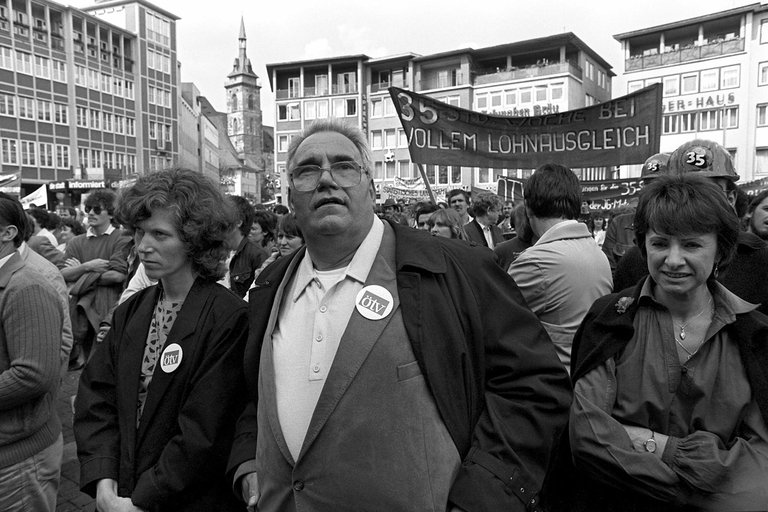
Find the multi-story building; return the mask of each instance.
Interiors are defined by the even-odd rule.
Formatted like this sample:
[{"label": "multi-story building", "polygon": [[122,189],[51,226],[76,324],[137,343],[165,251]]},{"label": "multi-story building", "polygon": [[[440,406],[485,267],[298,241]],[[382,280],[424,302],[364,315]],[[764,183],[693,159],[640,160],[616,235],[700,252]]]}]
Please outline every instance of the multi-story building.
[{"label": "multi-story building", "polygon": [[[361,55],[266,65],[271,85],[276,94],[275,161],[285,191],[285,162],[290,138],[313,120],[330,116],[343,117],[356,124],[369,136],[374,159],[374,174],[378,189],[383,190],[397,179],[411,179],[421,175],[410,159],[407,141],[387,90],[392,85],[434,97],[452,105],[481,112],[513,116],[531,116],[574,109],[609,100],[611,96],[611,66],[573,33],[558,35],[479,49],[468,48],[424,56],[411,53],[390,57],[374,59]],[[499,176],[528,177],[532,169],[488,169],[453,166],[424,165],[424,171],[430,184],[444,189],[477,187],[494,190]],[[612,177],[613,170],[607,168],[575,169],[583,179],[604,179]]]},{"label": "multi-story building", "polygon": [[176,16],[142,0],[106,1],[82,11],[47,0],[0,0],[0,137],[2,174],[17,174],[21,179],[21,196],[48,182],[52,203],[77,203],[81,192],[164,166],[177,156],[177,72],[175,30]]},{"label": "multi-story building", "polygon": [[[768,6],[757,3],[689,19],[615,35],[622,46],[624,59],[616,90],[618,96],[631,92],[653,83],[663,83],[663,127],[661,139],[661,151],[672,151],[683,142],[696,138],[710,139],[724,145],[734,157],[742,182],[768,177]],[[639,174],[639,166],[627,166],[627,174],[633,176]]]}]

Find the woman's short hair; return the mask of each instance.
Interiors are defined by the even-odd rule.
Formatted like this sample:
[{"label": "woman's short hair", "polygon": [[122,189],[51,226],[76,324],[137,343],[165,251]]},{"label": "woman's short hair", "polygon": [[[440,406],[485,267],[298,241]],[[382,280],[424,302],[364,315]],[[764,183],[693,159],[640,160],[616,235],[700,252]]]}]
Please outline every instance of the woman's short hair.
[{"label": "woman's short hair", "polygon": [[235,209],[237,219],[240,223],[239,230],[243,236],[247,236],[249,233],[253,224],[254,210],[250,203],[242,196],[234,195],[228,197]]},{"label": "woman's short hair", "polygon": [[644,257],[648,256],[645,246],[646,236],[649,230],[674,236],[716,233],[719,259],[717,263],[720,270],[725,269],[731,261],[736,248],[739,232],[739,221],[723,190],[711,180],[690,174],[674,176],[660,176],[643,187],[639,197],[639,203],[635,214],[634,225],[637,243]]},{"label": "woman's short hair", "polygon": [[68,217],[66,218],[61,218],[59,224],[59,229],[63,226],[68,226],[74,236],[85,234],[86,230],[82,223],[78,221],[75,217]]},{"label": "woman's short hair", "polygon": [[116,211],[116,216],[124,225],[135,229],[138,223],[149,218],[157,210],[168,210],[172,215],[179,237],[186,247],[186,254],[191,261],[193,270],[206,280],[217,280],[227,272],[224,260],[228,252],[225,243],[228,233],[234,225],[236,217],[233,207],[215,183],[201,174],[187,169],[170,169],[151,173],[139,178],[133,186],[123,191],[120,197]]},{"label": "woman's short hair", "polygon": [[441,209],[436,211],[429,217],[428,226],[430,229],[437,224],[445,225],[450,228],[452,238],[467,240],[468,238],[464,230],[462,223],[462,219],[459,213],[455,209]]},{"label": "woman's short hair", "polygon": [[287,214],[279,218],[278,223],[278,233],[282,233],[290,237],[298,237],[304,240],[303,234],[297,222],[294,214]]}]

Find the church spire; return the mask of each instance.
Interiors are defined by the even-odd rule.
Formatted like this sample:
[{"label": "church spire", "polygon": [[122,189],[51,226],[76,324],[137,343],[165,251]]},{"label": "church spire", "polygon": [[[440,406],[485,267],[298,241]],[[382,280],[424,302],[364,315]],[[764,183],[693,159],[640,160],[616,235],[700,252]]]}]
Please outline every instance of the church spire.
[{"label": "church spire", "polygon": [[251,63],[246,54],[247,41],[244,23],[244,19],[241,15],[241,22],[239,36],[239,53],[238,58],[235,59],[231,76],[239,74],[244,74],[255,75],[252,68]]}]

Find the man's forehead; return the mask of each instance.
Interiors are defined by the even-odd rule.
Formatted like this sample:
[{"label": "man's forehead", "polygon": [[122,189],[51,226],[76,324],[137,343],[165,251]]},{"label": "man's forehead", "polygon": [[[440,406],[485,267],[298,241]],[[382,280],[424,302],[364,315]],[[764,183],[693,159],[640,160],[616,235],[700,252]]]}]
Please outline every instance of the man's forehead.
[{"label": "man's forehead", "polygon": [[450,201],[452,203],[458,201],[465,201],[464,196],[460,194],[451,198]]},{"label": "man's forehead", "polygon": [[294,160],[298,164],[308,161],[319,160],[326,156],[330,161],[351,160],[359,160],[360,153],[354,143],[348,137],[336,132],[321,132],[310,135],[298,147],[294,156]]}]

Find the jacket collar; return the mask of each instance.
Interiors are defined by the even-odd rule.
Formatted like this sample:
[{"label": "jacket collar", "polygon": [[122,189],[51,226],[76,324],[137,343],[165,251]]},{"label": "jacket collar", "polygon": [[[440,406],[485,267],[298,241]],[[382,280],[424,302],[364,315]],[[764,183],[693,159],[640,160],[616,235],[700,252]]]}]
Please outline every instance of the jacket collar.
[{"label": "jacket collar", "polygon": [[565,239],[583,238],[592,237],[586,225],[575,220],[565,220],[558,223],[548,229],[534,245],[537,245]]}]

